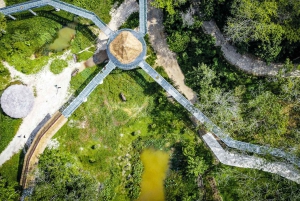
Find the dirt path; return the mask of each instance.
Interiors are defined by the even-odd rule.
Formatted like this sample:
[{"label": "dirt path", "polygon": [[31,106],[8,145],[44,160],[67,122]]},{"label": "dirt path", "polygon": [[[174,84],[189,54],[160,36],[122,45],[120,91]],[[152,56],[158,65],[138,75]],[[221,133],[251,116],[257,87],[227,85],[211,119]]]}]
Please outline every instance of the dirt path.
[{"label": "dirt path", "polygon": [[175,86],[178,86],[178,90],[182,93],[193,103],[195,103],[197,99],[196,94],[190,88],[185,85],[184,80],[184,76],[179,66],[176,58],[176,54],[170,51],[167,44],[166,37],[164,33],[163,20],[163,15],[162,11],[158,9],[151,6],[148,1],[148,31],[151,44],[157,55],[157,59],[156,64],[158,66],[162,66],[166,72],[169,78],[171,78],[174,82]]},{"label": "dirt path", "polygon": [[[76,68],[80,68],[81,63],[74,63],[73,61],[69,61],[69,66],[61,73],[57,75],[52,74],[49,68],[52,60],[50,59],[47,65],[38,73],[34,75],[26,75],[16,70],[6,62],[3,63],[9,70],[13,79],[20,80],[35,92],[36,90],[37,97],[35,97],[35,103],[33,109],[23,121],[17,133],[10,143],[0,155],[0,166],[12,157],[14,154],[19,152],[24,146],[27,141],[30,134],[34,131],[36,127],[44,118],[48,114],[52,115],[65,103],[70,95],[69,91],[69,83],[71,79],[71,73]],[[139,8],[137,2],[134,0],[125,1],[119,8],[113,8],[111,12],[112,20],[108,25],[112,30],[116,30],[127,19],[132,12],[137,12]],[[105,45],[107,37],[104,34],[100,34],[99,38],[103,42],[99,44]],[[61,56],[61,59],[65,59],[72,53],[68,51]],[[54,85],[61,87],[58,91]],[[4,0],[0,0],[0,6],[2,1]]]},{"label": "dirt path", "polygon": [[[210,20],[212,21],[204,21],[202,27],[205,33],[212,35],[216,40],[216,46],[221,46],[221,49],[226,60],[231,64],[235,66],[241,70],[250,74],[258,76],[273,76],[277,75],[279,71],[283,66],[283,64],[279,64],[271,63],[269,65],[265,62],[253,56],[254,55],[247,54],[241,55],[243,54],[238,53],[236,48],[228,43],[225,39],[221,32],[214,21]],[[287,74],[286,76],[300,77],[300,71],[298,70],[297,70]]]},{"label": "dirt path", "polygon": [[[0,166],[6,161],[10,159],[14,154],[19,152],[19,150],[23,148],[30,135],[44,118],[48,114],[52,115],[66,102],[70,94],[68,90],[69,90],[69,83],[71,79],[71,72],[79,63],[76,64],[69,60],[69,67],[64,69],[62,73],[55,75],[50,72],[50,66],[52,59],[50,59],[47,65],[38,73],[34,75],[26,75],[16,70],[6,62],[3,63],[9,70],[14,81],[15,80],[20,80],[36,93],[34,105],[32,111],[24,118],[22,123],[20,127],[15,136],[10,143],[6,148],[0,155]],[[64,59],[72,52],[68,51],[59,58]],[[56,88],[55,85],[62,87],[59,89]]]},{"label": "dirt path", "polygon": [[0,0],[0,8],[2,8],[6,6],[5,2],[3,1],[5,0]]}]

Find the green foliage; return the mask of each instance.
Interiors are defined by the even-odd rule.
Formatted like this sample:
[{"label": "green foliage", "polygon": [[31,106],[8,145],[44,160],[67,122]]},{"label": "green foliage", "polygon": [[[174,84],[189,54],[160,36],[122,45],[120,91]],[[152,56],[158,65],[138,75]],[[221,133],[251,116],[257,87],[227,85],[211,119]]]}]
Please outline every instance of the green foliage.
[{"label": "green foliage", "polygon": [[53,199],[62,200],[96,200],[97,196],[97,185],[95,179],[90,175],[80,169],[70,155],[66,154],[62,154],[54,150],[50,150],[46,149],[39,161],[39,170],[40,174],[36,180],[36,185],[33,193],[30,197],[31,200],[49,200]]},{"label": "green foliage", "polygon": [[[249,119],[248,123],[258,125],[254,128],[252,128],[252,132],[256,132],[262,136],[267,136],[268,139],[276,141],[276,136],[282,135],[287,132],[288,117],[283,114],[283,107],[279,102],[276,96],[270,92],[266,91],[249,102],[248,109],[244,112],[247,114],[247,118]],[[273,144],[277,142],[271,143]]]},{"label": "green foliage", "polygon": [[50,67],[50,71],[55,74],[60,74],[64,69],[64,68],[68,67],[68,62],[64,60],[60,59],[56,59],[52,61]]},{"label": "green foliage", "polygon": [[0,63],[0,91],[5,89],[6,87],[9,83],[11,78],[10,79],[10,74],[9,70],[5,67],[3,65],[1,61]]},{"label": "green foliage", "polygon": [[7,201],[12,201],[17,200],[19,196],[16,192],[15,190],[15,186],[11,185],[9,185],[6,179],[1,176],[0,177],[0,200]]},{"label": "green foliage", "polygon": [[5,32],[6,28],[6,20],[5,16],[1,13],[0,14],[0,39],[2,36],[6,31]]},{"label": "green foliage", "polygon": [[[81,28],[76,31],[76,35],[74,39],[71,42],[71,49],[72,53],[77,54],[81,51],[92,46],[94,41],[97,36],[91,35],[89,37],[88,33],[85,33],[87,28],[85,27],[86,28]],[[83,54],[88,54],[88,52],[84,51],[86,52],[80,53]],[[85,56],[81,56],[85,58],[87,57]],[[94,48],[89,48],[92,49]],[[91,51],[90,49],[89,51]]]},{"label": "green foliage", "polygon": [[0,108],[0,131],[1,129],[0,138],[1,143],[0,146],[0,152],[2,152],[13,138],[19,127],[22,122],[22,119],[15,119],[11,118],[5,114],[4,113],[2,110],[2,108]]},{"label": "green foliage", "polygon": [[129,16],[124,24],[121,24],[123,25],[119,28],[122,29],[126,28],[130,29],[133,29],[139,26],[139,12],[135,12],[133,13]]},{"label": "green foliage", "polygon": [[261,1],[239,0],[234,0],[230,9],[232,16],[228,17],[226,26],[225,26],[224,30],[228,38],[233,42],[238,44],[239,43],[250,45],[255,54],[268,62],[276,60],[280,55],[283,45],[286,46],[283,41],[287,40],[291,44],[300,41],[299,32],[300,23],[299,18],[299,12],[300,4],[296,1]]},{"label": "green foliage", "polygon": [[151,66],[154,66],[157,58],[156,54],[153,48],[150,43],[149,39],[149,35],[147,33],[144,38],[147,46],[146,62]]},{"label": "green foliage", "polygon": [[188,1],[184,0],[156,0],[152,2],[152,6],[156,7],[157,8],[165,9],[170,15],[172,15],[176,13],[175,8],[180,6],[181,5],[185,4]]},{"label": "green foliage", "polygon": [[[294,150],[297,149],[300,138],[299,134],[298,117],[294,111],[299,106],[291,107],[291,105],[298,105],[296,100],[299,95],[298,79],[292,78],[259,78],[247,75],[245,73],[239,72],[225,61],[219,48],[214,47],[214,40],[209,36],[203,33],[201,29],[196,26],[186,27],[182,22],[180,14],[166,15],[164,23],[170,42],[172,35],[179,31],[189,34],[190,40],[185,51],[177,53],[179,65],[186,76],[186,83],[198,94],[199,104],[196,106],[217,125],[230,134],[236,139],[243,141],[262,144],[267,144],[274,147],[287,148],[293,144]],[[276,58],[272,51],[277,52],[275,46],[267,46],[273,49],[267,53],[270,55],[265,59]],[[294,68],[290,60],[286,61],[285,71],[289,71]],[[264,17],[268,20],[272,20],[267,13],[260,11],[261,16],[255,16],[261,19]],[[264,44],[274,43],[278,42],[270,40]],[[261,56],[266,54],[257,49],[257,53],[261,53]],[[263,95],[266,99],[257,102]],[[268,90],[268,94],[263,93]],[[264,112],[258,112],[263,109]],[[253,103],[257,103],[254,107]],[[255,110],[257,112],[251,113]]]},{"label": "green foliage", "polygon": [[66,2],[70,3],[75,5],[93,12],[102,20],[106,23],[108,23],[110,20],[110,15],[109,13],[112,6],[114,2],[113,0],[97,1],[99,0],[66,0]]},{"label": "green foliage", "polygon": [[[12,21],[8,24],[7,30],[7,34],[0,38],[0,44],[2,48],[0,50],[0,55],[1,59],[8,61],[12,65],[18,70],[26,74],[37,73],[46,63],[48,58],[43,55],[44,48],[46,44],[51,42],[55,38],[57,30],[62,26],[60,24],[56,23],[49,19],[41,17],[35,17],[22,20]],[[43,25],[47,24],[47,26]]]},{"label": "green foliage", "polygon": [[22,151],[12,156],[12,158],[5,162],[0,168],[0,196],[1,200],[6,200],[10,201],[12,200],[16,200],[20,197],[21,189],[18,182],[19,182],[19,178],[20,168],[22,168],[23,160],[23,156]]},{"label": "green foliage", "polygon": [[188,33],[184,32],[173,32],[168,38],[168,42],[170,50],[177,53],[179,52],[183,52],[187,47],[190,40]]},{"label": "green foliage", "polygon": [[244,201],[261,200],[298,200],[300,192],[299,191],[299,185],[294,182],[285,179],[277,175],[272,174],[263,172],[257,170],[238,168],[226,167],[222,167],[214,174],[216,178],[218,184],[218,188],[221,192],[223,200],[246,200]]}]

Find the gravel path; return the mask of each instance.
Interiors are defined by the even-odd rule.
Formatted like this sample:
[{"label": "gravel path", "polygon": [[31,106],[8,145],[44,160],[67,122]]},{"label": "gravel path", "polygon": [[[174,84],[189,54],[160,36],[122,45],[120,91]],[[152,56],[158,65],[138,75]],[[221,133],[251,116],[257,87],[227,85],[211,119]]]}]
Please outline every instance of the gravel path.
[{"label": "gravel path", "polygon": [[[282,64],[277,64],[273,63],[267,64],[263,61],[249,54],[243,54],[238,53],[236,48],[228,43],[225,39],[221,32],[214,21],[212,20],[210,21],[204,21],[202,27],[205,33],[212,35],[216,40],[216,46],[221,46],[221,50],[223,53],[223,55],[228,62],[243,71],[253,75],[260,76],[273,76],[277,75],[279,71],[283,66]],[[297,70],[287,74],[286,76],[300,77],[300,71],[298,70]]]},{"label": "gravel path", "polygon": [[148,0],[148,30],[150,42],[157,55],[157,59],[156,64],[158,66],[162,66],[166,72],[169,78],[171,78],[174,82],[174,86],[178,86],[178,90],[185,95],[187,99],[189,99],[194,104],[197,100],[196,94],[194,93],[192,89],[186,86],[184,80],[185,78],[179,66],[176,58],[176,54],[171,51],[168,46],[164,32],[163,21],[163,15],[162,10],[152,7]]},{"label": "gravel path", "polygon": [[[50,66],[52,59],[50,59],[47,65],[38,73],[34,75],[26,75],[16,70],[6,62],[2,62],[9,70],[14,81],[15,80],[20,80],[35,92],[36,94],[34,105],[32,111],[24,118],[22,123],[18,131],[15,136],[10,143],[6,148],[0,155],[0,166],[6,161],[10,159],[14,154],[19,152],[24,146],[30,135],[35,129],[40,122],[45,118],[47,114],[51,115],[57,111],[67,100],[70,95],[69,90],[69,83],[71,79],[71,73],[74,68],[81,63],[76,64],[69,60],[69,67],[64,69],[62,73],[55,75],[50,72]],[[60,58],[65,60],[67,56],[71,54],[71,52],[67,51]],[[55,85],[56,85],[62,88],[56,89]]]}]

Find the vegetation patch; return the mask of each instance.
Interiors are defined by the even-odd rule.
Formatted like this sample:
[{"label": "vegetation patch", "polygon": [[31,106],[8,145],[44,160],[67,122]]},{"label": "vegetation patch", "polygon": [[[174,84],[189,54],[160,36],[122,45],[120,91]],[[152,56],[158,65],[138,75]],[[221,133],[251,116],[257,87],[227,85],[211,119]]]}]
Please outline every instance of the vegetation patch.
[{"label": "vegetation patch", "polygon": [[8,116],[3,112],[2,108],[0,108],[0,131],[1,129],[0,139],[1,143],[0,144],[0,152],[2,152],[7,146],[13,138],[18,130],[22,122],[22,119],[14,119]]},{"label": "vegetation patch", "polygon": [[13,156],[10,160],[6,161],[0,168],[0,196],[1,200],[18,200],[18,197],[19,199],[21,193],[21,189],[19,185],[19,180],[21,173],[23,161],[23,156],[22,151]]},{"label": "vegetation patch", "polygon": [[60,59],[56,59],[52,61],[50,67],[50,71],[55,74],[60,74],[64,69],[64,68],[68,67],[68,62],[64,60]]}]

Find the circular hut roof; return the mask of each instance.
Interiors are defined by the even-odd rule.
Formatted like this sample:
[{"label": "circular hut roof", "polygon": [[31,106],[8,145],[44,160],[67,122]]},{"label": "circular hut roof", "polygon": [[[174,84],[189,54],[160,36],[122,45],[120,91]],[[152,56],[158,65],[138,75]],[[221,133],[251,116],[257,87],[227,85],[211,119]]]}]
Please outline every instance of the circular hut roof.
[{"label": "circular hut roof", "polygon": [[4,112],[9,116],[15,118],[22,118],[27,116],[32,109],[34,102],[34,96],[31,90],[27,87],[23,85],[13,85],[9,87],[8,87],[3,93],[1,97],[1,106]]},{"label": "circular hut roof", "polygon": [[123,31],[109,44],[109,48],[112,55],[116,58],[122,63],[124,64],[128,64],[132,62],[142,53],[143,49],[142,43],[130,32],[128,31]]}]

